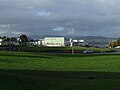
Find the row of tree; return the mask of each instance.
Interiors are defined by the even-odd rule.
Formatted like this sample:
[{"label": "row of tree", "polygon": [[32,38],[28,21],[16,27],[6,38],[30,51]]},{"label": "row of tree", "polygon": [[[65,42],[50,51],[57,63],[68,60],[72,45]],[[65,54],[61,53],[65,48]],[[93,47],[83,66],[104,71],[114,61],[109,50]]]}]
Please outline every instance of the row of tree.
[{"label": "row of tree", "polygon": [[21,46],[26,46],[28,41],[29,41],[27,36],[24,34],[23,34],[19,36],[19,40],[16,39],[18,38],[14,37],[10,37],[2,36],[4,37],[0,36],[0,39],[4,40],[2,41],[5,42],[10,42],[11,45],[11,42],[17,42],[17,40]]},{"label": "row of tree", "polygon": [[109,42],[109,45],[108,46],[112,48],[119,46],[120,46],[120,37],[118,38],[116,39],[118,40],[111,42],[113,41]]}]

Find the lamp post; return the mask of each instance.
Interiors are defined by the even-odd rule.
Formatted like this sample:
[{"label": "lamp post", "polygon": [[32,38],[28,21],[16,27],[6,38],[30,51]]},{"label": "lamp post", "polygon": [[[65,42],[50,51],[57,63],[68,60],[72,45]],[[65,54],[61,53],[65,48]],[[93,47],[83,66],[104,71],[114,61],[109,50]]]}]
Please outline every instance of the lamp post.
[{"label": "lamp post", "polygon": [[13,26],[16,26],[12,24],[9,24],[9,33],[10,31],[9,35],[10,33],[9,38],[10,38],[9,45],[10,51],[12,51],[12,32]]},{"label": "lamp post", "polygon": [[11,50],[11,38],[12,28],[12,24],[9,25],[10,33],[10,43],[9,41],[10,47],[10,52]]},{"label": "lamp post", "polygon": [[74,49],[73,42],[74,34],[74,30],[72,26],[72,38],[71,42],[72,50],[72,54],[74,54]]}]

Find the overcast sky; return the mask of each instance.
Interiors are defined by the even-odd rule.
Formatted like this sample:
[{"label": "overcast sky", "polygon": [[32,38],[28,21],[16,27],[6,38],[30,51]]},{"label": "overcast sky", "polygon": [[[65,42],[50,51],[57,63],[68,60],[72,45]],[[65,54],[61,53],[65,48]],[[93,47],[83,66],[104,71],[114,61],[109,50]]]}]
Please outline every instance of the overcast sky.
[{"label": "overcast sky", "polygon": [[[120,0],[0,0],[0,35],[15,35],[15,36],[23,34],[32,35],[71,35],[72,31],[71,28],[74,28],[74,33],[75,35],[88,36],[98,36],[115,37],[119,37],[120,35]],[[11,28],[11,32],[10,29],[10,24],[12,24]]]}]

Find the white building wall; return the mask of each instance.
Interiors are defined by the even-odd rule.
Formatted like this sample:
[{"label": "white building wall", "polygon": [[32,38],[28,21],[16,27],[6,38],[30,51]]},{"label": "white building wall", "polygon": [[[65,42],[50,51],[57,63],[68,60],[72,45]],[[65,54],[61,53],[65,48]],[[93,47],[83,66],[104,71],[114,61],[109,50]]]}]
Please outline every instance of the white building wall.
[{"label": "white building wall", "polygon": [[49,46],[52,47],[52,46],[56,47],[60,47],[65,46],[64,41],[64,37],[45,37],[45,46]]},{"label": "white building wall", "polygon": [[0,45],[2,45],[2,43],[3,39],[0,39]]}]

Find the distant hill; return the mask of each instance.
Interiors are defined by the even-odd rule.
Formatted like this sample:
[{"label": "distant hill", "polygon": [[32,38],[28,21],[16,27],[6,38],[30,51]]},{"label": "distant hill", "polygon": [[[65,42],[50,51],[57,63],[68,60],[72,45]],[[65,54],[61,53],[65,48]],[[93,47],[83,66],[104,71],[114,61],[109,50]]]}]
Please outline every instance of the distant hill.
[{"label": "distant hill", "polygon": [[107,45],[110,39],[106,37],[96,36],[87,36],[85,37],[88,43],[92,45]]},{"label": "distant hill", "polygon": [[112,40],[116,40],[116,38],[111,38],[98,36],[85,36],[84,38],[89,44],[94,45],[107,45],[110,41],[110,40],[114,41]]}]

